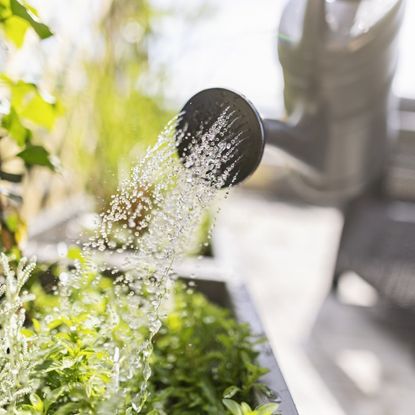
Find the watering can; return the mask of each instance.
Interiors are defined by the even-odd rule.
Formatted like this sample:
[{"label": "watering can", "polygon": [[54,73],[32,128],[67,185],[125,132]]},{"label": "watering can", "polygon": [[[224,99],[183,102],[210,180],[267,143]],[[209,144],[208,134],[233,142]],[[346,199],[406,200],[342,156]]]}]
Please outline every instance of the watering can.
[{"label": "watering can", "polygon": [[398,36],[404,11],[404,0],[288,0],[283,12],[279,28],[278,51],[284,79],[284,97],[286,116],[283,120],[263,119],[250,101],[240,94],[223,88],[212,88],[197,93],[183,106],[183,115],[178,123],[179,129],[185,128],[190,132],[177,146],[181,159],[185,161],[188,153],[187,149],[201,130],[207,131],[224,110],[233,117],[222,139],[230,142],[234,150],[233,158],[224,158],[219,172],[232,168],[232,173],[224,186],[242,181],[255,171],[261,160],[265,145],[275,146],[297,161],[295,172],[295,192],[307,201],[339,206],[344,215],[344,224],[333,274],[333,290],[337,289],[342,275],[349,271],[355,272],[371,284],[381,296],[403,308],[415,309],[415,100],[394,97],[391,90],[397,62]]},{"label": "watering can", "polygon": [[[275,146],[299,162],[295,171],[297,179],[305,193],[314,193],[320,201],[341,201],[349,200],[377,183],[378,179],[382,176],[395,134],[394,127],[397,105],[397,100],[390,94],[396,66],[398,34],[403,14],[403,0],[290,0],[284,9],[279,28],[278,50],[284,78],[284,96],[286,115],[285,120],[263,119],[250,101],[240,94],[223,88],[213,88],[204,90],[191,97],[183,108],[183,115],[178,124],[179,128],[185,128],[191,133],[186,136],[192,138],[201,127],[207,131],[223,111],[227,110],[234,117],[223,140],[229,140],[235,149],[234,166],[234,182],[241,182],[255,171],[261,160],[265,144]],[[185,137],[178,146],[179,155],[185,159],[188,144]],[[224,160],[228,165],[231,160]]]}]

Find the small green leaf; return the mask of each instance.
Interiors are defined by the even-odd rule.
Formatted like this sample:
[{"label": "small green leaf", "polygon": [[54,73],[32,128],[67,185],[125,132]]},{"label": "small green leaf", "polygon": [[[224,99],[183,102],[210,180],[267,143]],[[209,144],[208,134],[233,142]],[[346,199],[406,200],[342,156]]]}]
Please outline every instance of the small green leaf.
[{"label": "small green leaf", "polygon": [[4,220],[7,227],[11,232],[16,233],[18,229],[19,225],[21,221],[17,212],[11,212],[5,216]]},{"label": "small green leaf", "polygon": [[33,393],[30,396],[30,401],[33,407],[38,413],[42,413],[43,411],[44,406],[42,401],[40,397],[37,394]]},{"label": "small green leaf", "polygon": [[31,136],[31,131],[25,127],[23,125],[15,109],[11,107],[9,114],[5,115],[2,119],[1,123],[3,128],[5,128],[8,132],[10,137],[21,147],[22,147],[30,140]]},{"label": "small green leaf", "polygon": [[83,402],[70,402],[65,404],[64,404],[57,409],[55,413],[55,415],[61,415],[76,414],[83,413],[80,411],[82,408]]},{"label": "small green leaf", "polygon": [[52,162],[51,157],[49,153],[43,146],[37,145],[28,145],[24,150],[16,155],[23,160],[27,165],[32,166],[36,165],[49,167],[52,171],[56,169],[56,165]]},{"label": "small green leaf", "polygon": [[258,415],[271,415],[275,413],[278,409],[279,405],[275,403],[267,403],[269,404],[265,404],[257,408],[256,409]]},{"label": "small green leaf", "polygon": [[65,383],[64,385],[52,390],[51,390],[46,393],[45,403],[44,404],[45,408],[45,412],[46,414],[49,408],[52,404],[53,404],[65,393],[67,389],[67,385]]},{"label": "small green leaf", "polygon": [[27,31],[30,26],[27,22],[16,16],[11,16],[7,17],[2,23],[2,26],[7,39],[11,41],[17,48],[21,48],[23,45]]},{"label": "small green leaf", "polygon": [[47,101],[39,92],[36,87],[33,91],[33,93],[24,97],[23,106],[22,105],[20,116],[24,119],[28,120],[37,125],[45,128],[51,130],[59,113],[59,108],[55,103]]},{"label": "small green leaf", "polygon": [[230,386],[225,390],[223,394],[223,398],[229,399],[231,398],[240,391],[240,388],[236,386]]},{"label": "small green leaf", "polygon": [[45,97],[38,88],[36,84],[20,80],[15,81],[4,74],[0,74],[0,81],[6,85],[10,92],[10,102],[12,107],[22,124],[25,121],[29,121],[38,126],[43,127],[49,130],[52,128],[57,118],[61,112],[61,108],[59,104],[55,102],[52,97]]},{"label": "small green leaf", "polygon": [[243,415],[250,415],[252,413],[252,409],[251,408],[247,403],[243,402],[240,405],[240,406],[242,410]]},{"label": "small green leaf", "polygon": [[62,319],[55,319],[48,323],[47,328],[48,326],[48,329],[52,330],[62,325],[63,323]]},{"label": "small green leaf", "polygon": [[40,323],[37,319],[33,318],[32,321],[33,326],[34,330],[38,333],[40,333],[41,329],[41,327]]},{"label": "small green leaf", "polygon": [[10,0],[10,7],[13,15],[17,16],[26,21],[34,30],[41,39],[45,39],[51,37],[53,34],[47,25],[40,22],[35,14],[30,10],[29,10],[17,0]]},{"label": "small green leaf", "polygon": [[68,249],[67,254],[67,258],[73,260],[78,260],[80,264],[84,264],[87,262],[86,261],[83,255],[82,251],[79,247],[75,245],[71,245]]},{"label": "small green leaf", "polygon": [[12,104],[21,118],[28,120],[40,126],[51,129],[54,124],[58,112],[55,103],[50,102],[43,97],[35,84],[23,82],[24,81],[17,81],[10,86]]},{"label": "small green leaf", "polygon": [[[23,404],[19,410],[18,414],[21,415],[33,415],[33,405]],[[1,412],[0,410],[0,414],[3,415],[8,414],[8,412]]]},{"label": "small green leaf", "polygon": [[54,364],[53,360],[44,360],[44,361],[35,367],[35,368],[37,371],[46,373],[49,368]]},{"label": "small green leaf", "polygon": [[241,407],[238,403],[230,399],[223,399],[222,401],[226,408],[230,411],[232,415],[244,415]]},{"label": "small green leaf", "polygon": [[20,331],[22,335],[28,338],[32,337],[34,336],[34,332],[28,329],[24,328],[23,327]]}]

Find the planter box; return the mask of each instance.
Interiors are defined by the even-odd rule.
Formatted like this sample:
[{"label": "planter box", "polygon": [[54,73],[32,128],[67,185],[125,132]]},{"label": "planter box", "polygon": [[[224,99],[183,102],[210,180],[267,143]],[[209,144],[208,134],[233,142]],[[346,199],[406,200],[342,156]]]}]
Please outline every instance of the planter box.
[{"label": "planter box", "polygon": [[[239,283],[234,283],[218,280],[182,278],[185,282],[192,281],[195,285],[195,289],[202,293],[212,302],[220,306],[228,308],[232,311],[238,321],[245,322],[249,324],[254,334],[265,336],[260,320],[257,314],[253,303],[244,285]],[[262,380],[278,397],[277,402],[280,402],[280,411],[282,415],[299,415],[287,386],[272,350],[268,342],[258,345],[258,348],[260,353],[258,359],[260,365],[269,369],[269,373],[263,376]],[[258,403],[264,403],[270,400],[266,396],[257,396]]]},{"label": "planter box", "polygon": [[[202,261],[197,261],[199,266],[203,266],[203,274],[210,278],[181,278],[186,282],[193,281],[195,288],[203,294],[213,303],[231,310],[236,319],[241,322],[245,322],[249,324],[253,333],[262,337],[266,337],[263,328],[252,301],[245,286],[239,282],[224,281],[221,277],[221,271],[214,265],[215,261],[210,259],[206,259]],[[79,218],[85,210],[75,208],[71,211],[66,211],[58,208],[53,212],[45,212],[36,222],[35,232],[32,233],[26,252],[28,256],[35,254],[40,261],[53,262],[59,259],[59,247],[58,242],[72,240],[68,233],[74,235],[79,233]],[[285,415],[299,415],[272,350],[268,341],[257,346],[259,351],[258,362],[261,366],[267,368],[270,372],[260,379],[277,395],[276,401],[280,403],[280,414]],[[194,261],[188,263],[176,270],[178,275],[191,275],[195,272]],[[124,262],[125,254],[111,256],[108,260],[120,268]],[[258,404],[268,402],[269,398],[265,396],[257,396]],[[218,278],[211,279],[212,275]],[[72,232],[67,231],[72,228]]]}]

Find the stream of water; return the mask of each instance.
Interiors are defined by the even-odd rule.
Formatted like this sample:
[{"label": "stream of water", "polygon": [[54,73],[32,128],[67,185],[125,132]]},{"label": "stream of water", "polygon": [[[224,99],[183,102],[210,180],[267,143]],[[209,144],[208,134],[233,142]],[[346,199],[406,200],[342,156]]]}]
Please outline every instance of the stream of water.
[{"label": "stream of water", "polygon": [[[115,279],[117,299],[128,297],[128,305],[117,310],[115,322],[121,319],[129,325],[132,332],[146,327],[146,334],[142,342],[133,342],[120,350],[115,343],[106,345],[113,357],[113,377],[108,397],[119,394],[126,395],[132,391],[123,390],[124,380],[130,379],[141,373],[139,391],[133,394],[130,413],[140,413],[146,400],[148,381],[151,375],[150,361],[153,338],[161,327],[162,307],[175,277],[173,265],[182,258],[195,235],[203,213],[212,203],[228,178],[233,173],[235,156],[230,145],[223,140],[227,125],[232,115],[225,111],[208,130],[201,131],[189,139],[189,134],[185,129],[178,133],[175,129],[177,119],[172,120],[161,133],[155,145],[151,147],[132,170],[129,179],[122,183],[113,198],[109,209],[102,214],[94,236],[83,247],[83,254],[87,261],[87,266],[91,272],[111,269]],[[60,294],[69,297],[72,289],[81,285],[85,270],[77,270],[61,283]],[[191,143],[186,160],[182,162],[177,155],[177,144],[185,138]],[[121,265],[114,267],[113,262],[97,261],[97,252],[121,259]],[[223,161],[229,161],[227,170],[222,168]],[[101,412],[106,412],[117,409],[105,407]]]}]

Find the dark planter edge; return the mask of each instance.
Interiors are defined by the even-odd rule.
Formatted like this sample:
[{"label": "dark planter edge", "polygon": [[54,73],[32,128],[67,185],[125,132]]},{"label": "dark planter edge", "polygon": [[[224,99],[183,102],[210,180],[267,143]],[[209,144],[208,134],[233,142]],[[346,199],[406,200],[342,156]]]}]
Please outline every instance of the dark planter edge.
[{"label": "dark planter edge", "polygon": [[[257,313],[253,302],[245,285],[241,282],[233,282],[220,279],[194,278],[181,277],[185,281],[191,281],[195,284],[195,288],[202,293],[211,301],[219,305],[230,309],[234,314],[237,320],[249,324],[253,333],[265,338],[265,342],[258,345],[259,356],[258,357],[258,363],[270,371],[260,379],[264,383],[279,396],[280,403],[280,411],[282,415],[299,415],[276,358],[266,336],[260,319]],[[265,403],[270,401],[266,396],[258,396],[259,403]]]}]

